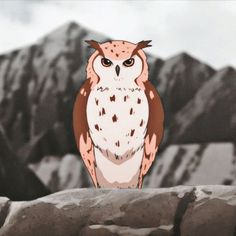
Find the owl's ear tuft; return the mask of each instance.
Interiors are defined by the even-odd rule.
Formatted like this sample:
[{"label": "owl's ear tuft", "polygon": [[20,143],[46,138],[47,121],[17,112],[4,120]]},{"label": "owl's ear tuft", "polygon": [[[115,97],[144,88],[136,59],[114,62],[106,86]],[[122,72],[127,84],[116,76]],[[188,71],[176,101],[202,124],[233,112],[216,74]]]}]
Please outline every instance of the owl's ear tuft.
[{"label": "owl's ear tuft", "polygon": [[135,45],[137,45],[135,49],[133,50],[132,55],[132,56],[136,54],[138,51],[138,50],[148,47],[149,47],[153,46],[148,44],[153,40],[148,40],[144,41],[144,40],[139,42]]},{"label": "owl's ear tuft", "polygon": [[141,48],[140,49],[148,47],[149,47],[153,46],[148,44],[153,40],[148,40],[144,41],[144,40],[137,43],[137,47]]},{"label": "owl's ear tuft", "polygon": [[100,43],[94,40],[85,40],[85,42],[89,44],[90,47],[94,49],[99,51],[99,55],[100,54],[104,56],[104,54],[100,46]]},{"label": "owl's ear tuft", "polygon": [[89,46],[95,49],[101,48],[100,47],[99,42],[98,42],[94,40],[85,40],[85,42],[89,44]]}]

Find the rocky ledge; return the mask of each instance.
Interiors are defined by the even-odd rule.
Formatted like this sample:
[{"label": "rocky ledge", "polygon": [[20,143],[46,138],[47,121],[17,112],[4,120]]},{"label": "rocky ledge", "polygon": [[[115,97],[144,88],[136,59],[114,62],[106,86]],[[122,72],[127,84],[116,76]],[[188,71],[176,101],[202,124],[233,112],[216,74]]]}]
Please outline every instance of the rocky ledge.
[{"label": "rocky ledge", "polygon": [[42,235],[59,236],[90,235],[88,236],[126,235],[158,235],[181,235],[202,236],[206,235],[223,236],[231,236],[236,234],[236,187],[215,185],[213,186],[179,186],[171,188],[149,189],[77,189],[60,192],[28,202],[12,202],[6,198],[0,198],[0,236],[6,235],[15,236],[37,236]]}]

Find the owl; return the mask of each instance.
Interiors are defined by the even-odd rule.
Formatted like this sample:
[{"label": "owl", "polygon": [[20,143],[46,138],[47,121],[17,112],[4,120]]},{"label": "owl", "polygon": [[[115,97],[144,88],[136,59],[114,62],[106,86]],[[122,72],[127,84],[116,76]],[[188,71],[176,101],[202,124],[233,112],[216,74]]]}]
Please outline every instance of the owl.
[{"label": "owl", "polygon": [[121,40],[109,41],[104,43],[100,43],[90,39],[87,43],[95,50],[89,59],[86,70],[87,74],[87,78],[81,87],[78,93],[74,104],[73,115],[73,125],[74,133],[77,145],[84,163],[96,188],[142,188],[143,178],[147,173],[153,162],[163,135],[163,131],[164,113],[162,103],[159,95],[155,88],[148,79],[148,66],[146,56],[143,49],[150,46],[150,41],[141,41],[136,44],[126,41]]}]

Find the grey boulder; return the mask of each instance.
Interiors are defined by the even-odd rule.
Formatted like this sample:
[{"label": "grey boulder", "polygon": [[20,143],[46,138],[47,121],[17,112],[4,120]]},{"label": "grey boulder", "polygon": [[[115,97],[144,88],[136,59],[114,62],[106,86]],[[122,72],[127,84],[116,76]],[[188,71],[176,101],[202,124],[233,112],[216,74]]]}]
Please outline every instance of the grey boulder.
[{"label": "grey boulder", "polygon": [[211,186],[179,186],[172,188],[146,189],[77,189],[60,192],[32,201],[26,202],[11,202],[6,198],[0,199],[0,236],[6,235],[17,236],[25,235],[34,236],[48,235],[52,236],[77,235],[101,236],[112,235],[184,235],[199,236],[203,235],[226,236],[234,235],[236,223],[236,187],[228,186],[213,185]]}]

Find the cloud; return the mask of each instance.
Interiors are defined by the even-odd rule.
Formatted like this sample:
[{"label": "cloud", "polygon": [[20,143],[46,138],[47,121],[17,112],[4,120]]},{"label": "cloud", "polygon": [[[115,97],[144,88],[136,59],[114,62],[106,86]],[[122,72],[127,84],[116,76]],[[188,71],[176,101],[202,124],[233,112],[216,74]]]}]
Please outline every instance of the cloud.
[{"label": "cloud", "polygon": [[186,51],[218,68],[230,64],[236,66],[236,56],[235,58],[236,46],[234,40],[236,36],[236,2],[232,1],[150,1],[119,1],[58,1],[54,0],[48,1],[30,1],[24,0],[20,1],[13,0],[1,2],[0,23],[1,34],[0,41],[0,53],[9,50],[33,43],[38,39],[47,33],[63,24],[67,21],[76,21],[84,26],[102,33],[116,39],[124,39],[135,42],[145,39],[153,39],[153,47],[148,50],[155,55],[165,58],[182,51]]},{"label": "cloud", "polygon": [[29,22],[31,20],[30,15],[31,17],[30,7],[31,9],[31,3],[33,2],[18,1],[14,1],[1,1],[1,15],[4,16],[14,22],[15,21],[19,21],[25,23]]}]

